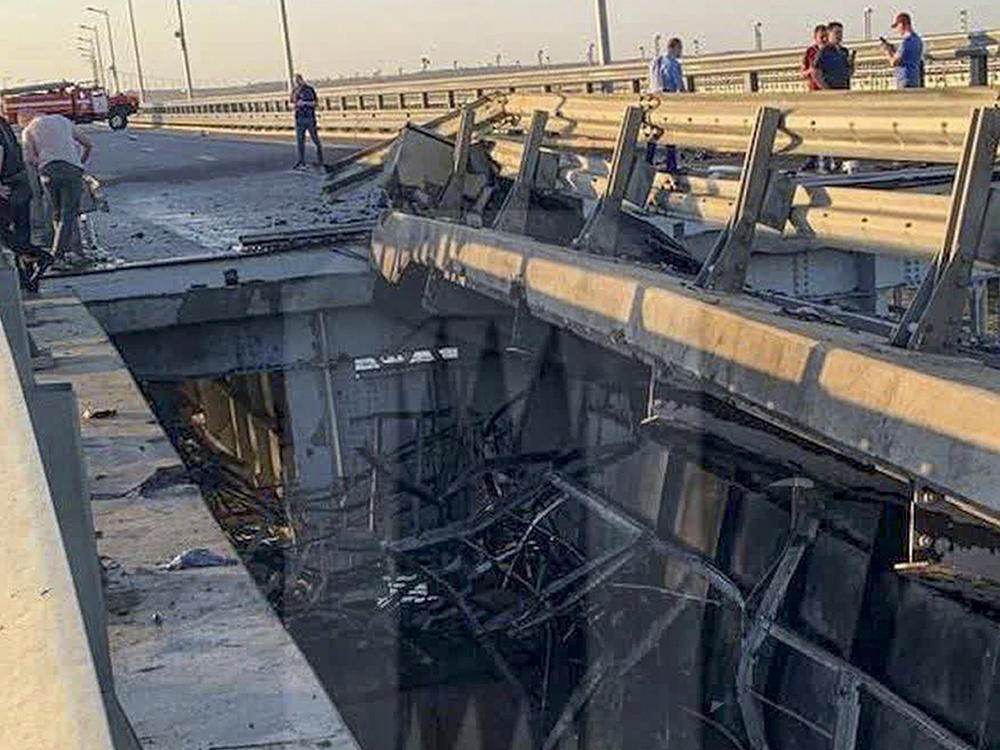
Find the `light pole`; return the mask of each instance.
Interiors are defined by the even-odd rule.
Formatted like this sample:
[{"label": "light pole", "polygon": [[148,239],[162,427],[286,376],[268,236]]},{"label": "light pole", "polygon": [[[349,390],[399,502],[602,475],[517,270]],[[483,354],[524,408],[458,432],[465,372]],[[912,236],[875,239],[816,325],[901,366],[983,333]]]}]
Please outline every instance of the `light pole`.
[{"label": "light pole", "polygon": [[92,33],[92,43],[95,45],[99,70],[101,74],[98,82],[101,87],[106,87],[106,82],[104,72],[104,67],[103,56],[100,41],[99,28],[96,26],[90,26],[83,24],[79,24],[79,27]]},{"label": "light pole", "polygon": [[286,6],[285,0],[279,0],[280,12],[284,41],[289,91],[292,91],[294,87],[294,78],[295,74],[294,67],[288,22]]},{"label": "light pole", "polygon": [[694,55],[699,57],[700,53],[700,40],[696,38],[693,41]]},{"label": "light pole", "polygon": [[587,61],[588,65],[595,65],[595,55],[596,45],[593,43],[589,43],[587,54]]},{"label": "light pole", "polygon": [[754,36],[754,49],[757,51],[762,51],[763,47],[762,32],[762,22],[756,20],[752,25]]},{"label": "light pole", "polygon": [[93,79],[95,85],[98,85],[98,70],[96,58],[93,51],[93,45],[91,40],[87,40],[81,37],[80,40],[89,42],[88,47],[77,46],[77,49],[83,58],[87,60],[91,63]]},{"label": "light pole", "polygon": [[662,34],[658,33],[654,35],[653,44],[654,53],[654,57],[659,57],[661,50]]},{"label": "light pole", "polygon": [[133,5],[133,0],[127,0],[127,4],[136,64],[140,97],[140,102],[144,102],[146,98],[145,95],[145,85],[135,21]]},{"label": "light pole", "polygon": [[109,49],[111,60],[110,70],[114,83],[115,89],[115,93],[119,93],[121,89],[116,61],[116,57],[113,42],[113,36],[109,10],[89,6],[84,10],[103,16],[105,20],[107,30]]},{"label": "light pole", "polygon": [[969,32],[969,10],[964,8],[959,10],[960,28],[963,33],[968,34]]},{"label": "light pole", "polygon": [[872,38],[872,19],[874,10],[871,6],[864,8],[864,22],[863,26],[864,30],[864,37],[865,41],[870,41]]},{"label": "light pole", "polygon": [[596,16],[598,31],[598,60],[601,65],[605,65],[611,62],[611,56],[610,41],[607,8],[607,0],[596,0]]},{"label": "light pole", "polygon": [[186,79],[186,93],[189,100],[193,99],[193,87],[184,24],[183,12],[181,0],[176,0],[179,27],[174,36],[179,40],[182,52]]}]

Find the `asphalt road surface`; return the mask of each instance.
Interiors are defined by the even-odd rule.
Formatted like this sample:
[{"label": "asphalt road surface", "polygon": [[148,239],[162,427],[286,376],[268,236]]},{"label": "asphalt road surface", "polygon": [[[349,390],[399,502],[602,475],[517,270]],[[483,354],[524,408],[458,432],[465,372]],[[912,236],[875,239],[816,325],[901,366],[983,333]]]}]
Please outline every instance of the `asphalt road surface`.
[{"label": "asphalt road surface", "polygon": [[[87,128],[96,146],[87,169],[102,182],[110,213],[91,215],[99,246],[114,260],[125,262],[230,250],[243,232],[277,228],[301,228],[369,215],[372,211],[365,196],[333,206],[321,199],[323,174],[319,169],[292,170],[297,157],[293,141],[138,129],[115,132],[99,125]],[[330,145],[324,154],[328,163],[349,154],[354,147]],[[306,158],[311,161],[315,157],[310,147]]]}]

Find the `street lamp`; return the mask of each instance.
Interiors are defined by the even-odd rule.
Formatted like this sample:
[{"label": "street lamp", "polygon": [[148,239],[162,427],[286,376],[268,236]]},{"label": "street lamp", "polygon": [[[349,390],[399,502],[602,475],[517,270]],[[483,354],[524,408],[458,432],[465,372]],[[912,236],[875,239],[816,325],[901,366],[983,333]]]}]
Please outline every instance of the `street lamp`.
[{"label": "street lamp", "polygon": [[283,32],[289,91],[291,92],[294,88],[294,78],[295,74],[287,15],[286,5],[285,0],[279,0],[280,14]]},{"label": "street lamp", "polygon": [[105,87],[104,67],[102,49],[101,49],[99,28],[96,26],[90,26],[83,24],[79,24],[79,28],[89,31],[93,34],[91,42],[95,45],[100,74],[101,73],[98,83],[103,87]]},{"label": "street lamp", "polygon": [[969,10],[964,8],[959,11],[960,24],[960,28],[963,33],[968,34],[969,32]]},{"label": "street lamp", "polygon": [[752,28],[754,33],[754,49],[757,51],[762,51],[763,47],[762,34],[762,22],[757,21],[752,24]]},{"label": "street lamp", "polygon": [[611,57],[610,40],[607,7],[607,0],[596,0],[596,16],[598,31],[598,60],[601,65],[605,65],[611,62]]},{"label": "street lamp", "polygon": [[94,86],[98,85],[98,70],[96,58],[93,51],[93,45],[91,40],[80,38],[82,41],[90,42],[87,47],[79,46],[76,48],[82,57],[91,63]]},{"label": "street lamp", "polygon": [[84,10],[103,16],[106,23],[111,63],[110,69],[114,82],[115,94],[121,91],[115,52],[113,42],[113,36],[109,10],[89,6]]},{"label": "street lamp", "polygon": [[179,40],[183,58],[186,80],[186,93],[189,100],[193,99],[193,87],[184,24],[183,12],[181,0],[176,0],[179,27],[174,36]]},{"label": "street lamp", "polygon": [[133,0],[127,0],[127,4],[135,57],[139,87],[140,99],[141,103],[145,101],[145,85],[142,67],[133,6]]},{"label": "street lamp", "polygon": [[872,38],[872,17],[875,9],[869,6],[864,9],[864,39],[869,42]]}]

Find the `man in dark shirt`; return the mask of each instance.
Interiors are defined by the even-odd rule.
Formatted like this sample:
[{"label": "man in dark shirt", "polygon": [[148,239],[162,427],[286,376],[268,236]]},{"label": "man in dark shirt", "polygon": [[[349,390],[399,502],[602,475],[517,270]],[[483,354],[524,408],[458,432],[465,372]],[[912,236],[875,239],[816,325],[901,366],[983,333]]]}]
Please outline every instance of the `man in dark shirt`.
[{"label": "man in dark shirt", "polygon": [[829,43],[820,51],[817,62],[817,66],[821,74],[825,88],[841,90],[850,89],[854,65],[854,54],[843,45],[843,24],[837,21],[832,21],[826,25],[829,32]]},{"label": "man in dark shirt", "polygon": [[317,150],[317,166],[324,167],[322,145],[318,133],[316,116],[317,96],[315,89],[306,82],[301,74],[296,74],[294,80],[294,87],[291,98],[294,106],[298,154],[298,160],[294,168],[298,169],[305,166],[305,138],[307,132],[310,136]]},{"label": "man in dark shirt", "polygon": [[0,116],[0,238],[16,253],[31,251],[30,240],[31,229],[30,220],[30,208],[32,193],[20,142],[6,119]]}]

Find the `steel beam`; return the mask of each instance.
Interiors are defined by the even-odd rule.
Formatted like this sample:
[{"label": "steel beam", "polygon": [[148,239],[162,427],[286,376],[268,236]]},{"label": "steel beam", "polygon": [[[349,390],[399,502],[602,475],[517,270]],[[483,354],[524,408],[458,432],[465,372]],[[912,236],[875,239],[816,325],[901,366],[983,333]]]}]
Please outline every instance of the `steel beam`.
[{"label": "steel beam", "polygon": [[[789,586],[807,550],[815,540],[819,527],[819,518],[814,514],[803,514],[797,526],[791,530],[792,537],[787,546],[763,595],[750,628],[744,636],[737,673],[736,689],[745,729],[752,747],[756,750],[768,750],[763,711],[753,693],[754,678],[760,652],[777,617]],[[806,509],[797,507],[799,499],[793,495],[792,519]]]}]

